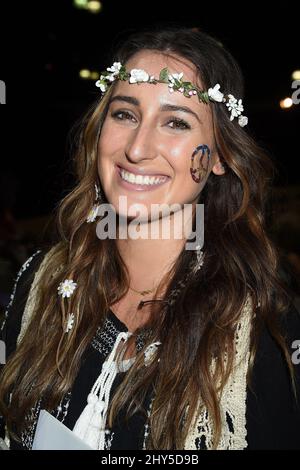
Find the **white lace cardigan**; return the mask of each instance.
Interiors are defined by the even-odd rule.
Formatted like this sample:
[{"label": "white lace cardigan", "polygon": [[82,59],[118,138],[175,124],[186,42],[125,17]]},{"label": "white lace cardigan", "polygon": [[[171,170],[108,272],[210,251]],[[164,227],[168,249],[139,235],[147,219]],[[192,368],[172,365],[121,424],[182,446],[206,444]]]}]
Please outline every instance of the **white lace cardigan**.
[{"label": "white lace cardigan", "polygon": [[[224,388],[220,398],[222,425],[221,437],[217,449],[222,450],[238,450],[245,449],[247,445],[246,437],[247,433],[246,426],[246,401],[247,389],[246,378],[249,364],[250,348],[250,337],[253,308],[249,293],[244,306],[236,329],[235,338],[236,351],[235,360],[235,365],[228,381]],[[201,412],[195,417],[185,442],[184,449],[187,450],[199,449],[199,441],[205,438],[205,444],[207,449],[212,449],[213,431],[211,419],[206,409],[201,406]],[[44,270],[47,266],[47,262],[51,255],[51,249],[45,256],[36,273],[29,293],[22,318],[21,329],[16,343],[19,344],[24,335],[32,313],[38,294],[39,296],[38,287],[40,278]],[[199,408],[201,404],[201,399],[199,396]],[[9,439],[6,435],[6,442],[9,443]],[[145,438],[147,434],[147,425],[145,431]],[[151,409],[151,405],[148,412],[149,416]]]}]

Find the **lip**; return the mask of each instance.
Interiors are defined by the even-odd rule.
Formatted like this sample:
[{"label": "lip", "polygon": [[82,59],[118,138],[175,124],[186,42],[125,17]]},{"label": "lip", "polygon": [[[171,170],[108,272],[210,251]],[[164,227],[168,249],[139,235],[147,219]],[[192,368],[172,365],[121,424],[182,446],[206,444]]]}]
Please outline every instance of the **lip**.
[{"label": "lip", "polygon": [[136,175],[149,176],[164,177],[168,177],[169,179],[169,176],[165,174],[159,174],[155,172],[151,171],[140,170],[133,168],[135,169],[131,169],[123,165],[116,164],[116,165],[120,171],[122,169],[128,172],[132,173]]},{"label": "lip", "polygon": [[[163,182],[159,184],[150,185],[134,184],[131,183],[124,180],[121,176],[121,169],[126,169],[117,165],[116,166],[115,165],[118,182],[124,189],[125,189],[133,191],[152,191],[161,187],[167,183],[170,179],[170,177],[167,177],[166,181]],[[167,176],[165,175],[160,175],[163,176]],[[138,174],[140,173],[136,173],[134,174]],[[128,171],[130,170],[125,170]]]}]

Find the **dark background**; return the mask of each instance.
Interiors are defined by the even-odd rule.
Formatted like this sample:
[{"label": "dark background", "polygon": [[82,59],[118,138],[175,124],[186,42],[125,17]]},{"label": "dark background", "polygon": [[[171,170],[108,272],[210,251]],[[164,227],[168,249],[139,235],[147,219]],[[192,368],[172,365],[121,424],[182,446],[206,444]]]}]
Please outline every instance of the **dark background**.
[{"label": "dark background", "polygon": [[249,122],[248,129],[271,155],[277,166],[271,205],[273,214],[269,225],[270,234],[277,243],[297,276],[300,271],[299,235],[300,183],[298,173],[300,105],[284,111],[279,106],[279,100],[292,95],[291,73],[300,67],[299,26],[299,11],[293,2],[283,4],[243,2],[220,4],[213,2],[142,1],[138,2],[103,0],[101,13],[95,14],[75,8],[72,0],[51,1],[9,2],[9,12],[0,7],[1,26],[0,80],[6,81],[7,103],[0,107],[1,197],[1,251],[4,262],[2,285],[7,284],[7,258],[14,258],[9,268],[11,272],[39,245],[41,238],[48,235],[47,222],[58,202],[73,185],[69,159],[69,143],[68,134],[71,127],[98,95],[94,80],[79,79],[79,70],[85,68],[100,72],[113,62],[110,51],[114,43],[136,28],[168,21],[189,27],[197,27],[218,38],[232,53],[238,61],[244,73],[246,89],[244,103]]}]

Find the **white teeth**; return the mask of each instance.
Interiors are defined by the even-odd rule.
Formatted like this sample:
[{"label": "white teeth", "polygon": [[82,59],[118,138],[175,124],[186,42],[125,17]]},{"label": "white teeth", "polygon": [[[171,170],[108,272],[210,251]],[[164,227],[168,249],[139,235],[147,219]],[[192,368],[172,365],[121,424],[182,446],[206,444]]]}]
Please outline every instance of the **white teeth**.
[{"label": "white teeth", "polygon": [[128,172],[122,169],[121,172],[121,178],[133,184],[135,184],[152,185],[161,183],[165,181],[166,181],[167,177],[161,177],[137,175]]}]

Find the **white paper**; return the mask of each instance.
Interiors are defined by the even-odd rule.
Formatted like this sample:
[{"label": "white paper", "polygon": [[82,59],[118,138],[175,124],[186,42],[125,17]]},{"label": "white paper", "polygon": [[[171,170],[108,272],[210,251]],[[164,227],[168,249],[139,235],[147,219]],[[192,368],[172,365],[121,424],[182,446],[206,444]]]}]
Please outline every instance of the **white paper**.
[{"label": "white paper", "polygon": [[70,429],[45,410],[41,410],[40,413],[36,429],[32,450],[93,450],[92,448],[74,434]]}]

